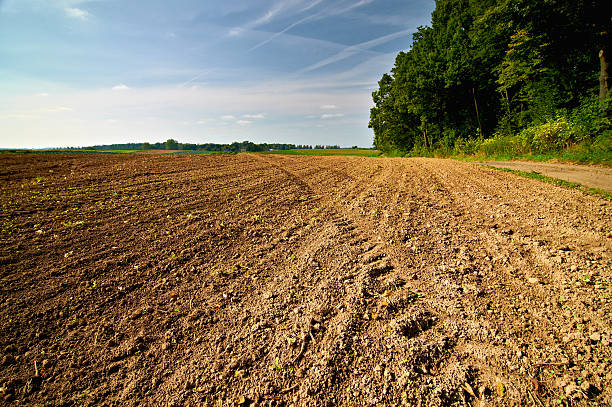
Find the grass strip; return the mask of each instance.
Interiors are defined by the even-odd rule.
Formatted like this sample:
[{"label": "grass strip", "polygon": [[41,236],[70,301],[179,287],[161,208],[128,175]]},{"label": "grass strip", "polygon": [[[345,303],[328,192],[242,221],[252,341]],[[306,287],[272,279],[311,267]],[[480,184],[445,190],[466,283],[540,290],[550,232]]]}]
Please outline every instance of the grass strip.
[{"label": "grass strip", "polygon": [[292,149],[290,150],[277,150],[261,152],[257,154],[273,154],[296,155],[319,156],[349,156],[372,157],[378,157],[382,155],[381,151],[368,149]]},{"label": "grass strip", "polygon": [[197,150],[184,150],[165,154],[163,155],[234,155],[238,153],[231,151],[217,151]]},{"label": "grass strip", "polygon": [[612,159],[609,154],[605,155],[604,154],[598,155],[581,154],[570,152],[566,152],[561,154],[505,154],[501,153],[495,154],[484,154],[480,153],[474,154],[452,154],[447,157],[460,161],[470,162],[477,161],[518,161],[541,162],[552,162],[569,163],[585,165],[598,165],[609,168],[612,167]]},{"label": "grass strip", "polygon": [[564,180],[540,174],[539,172],[533,171],[530,172],[506,168],[498,167],[487,165],[482,165],[484,167],[504,172],[508,172],[527,178],[535,179],[544,182],[552,184],[569,189],[576,189],[607,200],[612,200],[612,194],[603,190],[596,188],[586,187],[579,183]]}]

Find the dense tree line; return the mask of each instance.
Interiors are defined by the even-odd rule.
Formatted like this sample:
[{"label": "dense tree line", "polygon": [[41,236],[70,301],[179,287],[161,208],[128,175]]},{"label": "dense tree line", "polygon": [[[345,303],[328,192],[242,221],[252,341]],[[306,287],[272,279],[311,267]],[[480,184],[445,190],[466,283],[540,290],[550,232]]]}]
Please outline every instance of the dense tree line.
[{"label": "dense tree line", "polygon": [[151,143],[147,142],[141,143],[128,143],[100,145],[79,148],[83,150],[184,150],[199,151],[222,152],[257,152],[275,150],[306,149],[312,149],[311,145],[300,145],[280,143],[265,143],[257,144],[249,141],[235,142],[228,144],[206,143],[201,144],[185,143],[181,143],[173,139],[169,139],[164,142]]},{"label": "dense tree line", "polygon": [[383,75],[373,96],[374,106],[371,110],[369,127],[374,130],[374,145],[384,151],[410,151],[452,147],[457,141],[486,138],[501,134],[513,134],[529,126],[544,123],[560,115],[568,115],[585,104],[598,100],[601,92],[608,89],[606,79],[600,83],[604,65],[611,59],[609,47],[611,21],[607,6],[600,0],[571,1],[565,0],[437,0],[430,26],[420,27],[414,35],[411,48],[405,52],[400,52],[390,73]]}]

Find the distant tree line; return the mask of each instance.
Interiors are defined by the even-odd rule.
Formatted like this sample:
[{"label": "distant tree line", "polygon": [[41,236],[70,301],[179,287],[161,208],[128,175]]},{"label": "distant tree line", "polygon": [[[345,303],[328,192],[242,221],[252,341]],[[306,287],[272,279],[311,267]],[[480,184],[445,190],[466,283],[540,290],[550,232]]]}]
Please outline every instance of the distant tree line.
[{"label": "distant tree line", "polygon": [[[200,151],[223,152],[258,152],[274,150],[307,149],[312,149],[312,145],[300,145],[281,143],[263,143],[257,144],[249,141],[235,142],[228,144],[206,143],[201,144],[187,143],[181,143],[173,139],[169,139],[164,142],[151,143],[147,142],[141,143],[125,143],[91,146],[78,148],[84,150],[183,150]],[[339,148],[339,146],[318,146],[315,148]]]},{"label": "distant tree line", "polygon": [[[415,151],[440,148],[452,148],[455,142],[516,134],[527,128],[552,122],[562,117],[576,124],[597,120],[597,114],[609,117],[608,65],[611,58],[610,41],[611,17],[600,0],[573,1],[569,0],[437,0],[430,26],[420,27],[413,37],[413,43],[408,51],[400,52],[390,73],[383,75],[373,96],[374,106],[371,110],[369,126],[374,130],[374,146],[383,151]],[[609,122],[600,122],[587,128],[588,137],[595,137],[610,130]]]}]

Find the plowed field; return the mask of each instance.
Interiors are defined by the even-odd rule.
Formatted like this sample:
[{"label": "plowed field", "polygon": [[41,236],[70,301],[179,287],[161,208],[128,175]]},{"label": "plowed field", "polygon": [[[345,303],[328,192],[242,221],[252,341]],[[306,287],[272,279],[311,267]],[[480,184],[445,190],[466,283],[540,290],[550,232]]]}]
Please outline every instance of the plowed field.
[{"label": "plowed field", "polygon": [[250,155],[214,156],[1,154],[0,163],[1,244],[0,249],[0,403],[36,405],[314,406],[421,405],[610,405],[612,401],[612,285],[612,205],[601,198],[466,163],[445,160]]}]

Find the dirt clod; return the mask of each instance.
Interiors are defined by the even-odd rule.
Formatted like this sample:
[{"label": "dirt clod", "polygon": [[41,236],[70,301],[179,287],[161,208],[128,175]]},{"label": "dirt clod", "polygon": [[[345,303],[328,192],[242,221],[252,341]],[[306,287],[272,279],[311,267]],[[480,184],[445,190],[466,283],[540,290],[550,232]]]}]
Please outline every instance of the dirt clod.
[{"label": "dirt clod", "polygon": [[6,366],[16,363],[16,360],[14,356],[10,355],[6,355],[2,358],[1,363],[1,365]]},{"label": "dirt clod", "polygon": [[593,332],[589,337],[589,338],[592,342],[596,343],[600,341],[601,341],[601,334],[598,332]]}]

